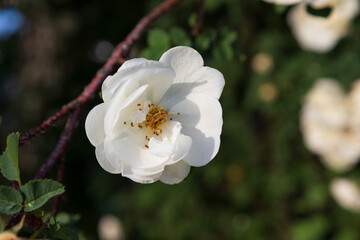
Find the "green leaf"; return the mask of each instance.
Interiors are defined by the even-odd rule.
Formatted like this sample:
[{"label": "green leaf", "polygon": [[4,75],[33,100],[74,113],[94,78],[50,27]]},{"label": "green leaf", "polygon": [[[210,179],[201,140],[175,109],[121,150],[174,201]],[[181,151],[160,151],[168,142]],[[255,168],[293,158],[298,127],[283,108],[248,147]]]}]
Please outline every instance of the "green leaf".
[{"label": "green leaf", "polygon": [[0,126],[2,122],[2,117],[0,115]]},{"label": "green leaf", "polygon": [[190,27],[194,27],[196,23],[197,19],[197,13],[192,13],[189,18],[188,21],[188,23]]},{"label": "green leaf", "polygon": [[7,146],[0,159],[0,166],[1,172],[4,176],[6,178],[9,180],[16,181],[20,182],[20,175],[18,165],[18,146],[20,133],[18,132],[16,133],[11,133],[7,138]]},{"label": "green leaf", "polygon": [[292,232],[292,238],[290,239],[299,240],[320,239],[322,239],[328,228],[328,223],[326,219],[322,216],[314,216],[314,217],[304,220],[298,221],[293,224],[291,234]]},{"label": "green leaf", "polygon": [[81,217],[79,214],[70,214],[63,212],[59,212],[56,217],[56,221],[62,224],[71,224],[75,223],[79,221]]},{"label": "green leaf", "polygon": [[205,4],[206,8],[207,11],[212,12],[216,10],[220,7],[220,5],[224,3],[224,1],[220,0],[205,0]]},{"label": "green leaf", "polygon": [[199,34],[195,39],[195,43],[196,47],[197,48],[203,51],[205,51],[209,49],[211,41],[211,37],[203,34]]},{"label": "green leaf", "polygon": [[21,204],[22,204],[23,199],[20,193],[20,192],[13,188],[8,186],[0,186],[0,213],[10,215],[17,213],[21,210],[22,206]]},{"label": "green leaf", "polygon": [[147,42],[148,40],[148,45],[152,47],[160,47],[168,49],[170,45],[170,38],[169,36],[164,30],[160,29],[153,29],[148,35]]},{"label": "green leaf", "polygon": [[46,203],[49,199],[57,195],[63,194],[65,190],[63,185],[58,182],[49,179],[46,179],[42,180],[34,180],[27,183],[23,186],[21,187],[21,191],[23,192],[25,200],[24,201],[25,206],[24,211],[28,212],[36,209],[40,207]]},{"label": "green leaf", "polygon": [[234,31],[228,31],[224,37],[225,38],[221,41],[227,42],[225,43],[231,44],[236,41],[237,37],[237,33]]},{"label": "green leaf", "polygon": [[76,229],[73,229],[69,227],[60,225],[60,227],[56,232],[54,237],[57,239],[70,240],[75,240],[79,239],[78,232]]},{"label": "green leaf", "polygon": [[274,9],[277,14],[282,14],[287,10],[288,6],[286,5],[276,5],[278,4],[274,5]]},{"label": "green leaf", "polygon": [[0,218],[0,232],[3,232],[5,229],[5,221],[4,223],[3,219]]},{"label": "green leaf", "polygon": [[221,42],[221,43],[214,47],[213,51],[212,52],[214,58],[218,61],[229,61],[233,58],[234,54],[233,49],[230,45],[225,42]]},{"label": "green leaf", "polygon": [[178,27],[174,27],[170,29],[170,35],[174,44],[176,45],[183,46],[191,46],[191,41],[186,32],[182,28]]}]

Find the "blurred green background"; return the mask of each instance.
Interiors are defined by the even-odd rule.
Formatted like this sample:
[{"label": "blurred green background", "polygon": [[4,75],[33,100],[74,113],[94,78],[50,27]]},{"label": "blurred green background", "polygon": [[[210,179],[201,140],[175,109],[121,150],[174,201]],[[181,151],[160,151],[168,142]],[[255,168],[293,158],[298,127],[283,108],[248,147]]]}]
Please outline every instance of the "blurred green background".
[{"label": "blurred green background", "polygon": [[[259,0],[206,0],[204,21],[199,33],[195,37],[191,34],[202,0],[184,0],[178,7],[154,23],[131,51],[131,58],[140,56],[155,59],[172,46],[181,45],[192,46],[202,54],[206,65],[220,70],[227,81],[221,99],[224,121],[221,146],[218,154],[206,167],[192,168],[188,177],[180,184],[171,186],[160,183],[141,185],[121,176],[107,173],[97,163],[93,148],[85,136],[84,125],[85,113],[66,156],[65,199],[61,205],[61,211],[82,216],[75,225],[86,239],[97,239],[97,224],[101,216],[111,214],[119,218],[122,223],[126,239],[195,239],[199,240],[224,239],[247,239],[310,240],[314,239],[351,240],[360,238],[360,215],[343,210],[331,197],[329,191],[329,182],[339,174],[326,169],[320,162],[318,157],[305,148],[299,126],[299,117],[304,96],[319,77],[329,77],[337,79],[347,90],[353,81],[360,77],[360,18],[356,18],[347,37],[341,40],[333,51],[326,54],[318,54],[305,51],[299,47],[286,22],[286,14],[289,8],[265,3]],[[17,34],[0,41],[0,84],[1,148],[4,149],[7,134],[13,131],[25,132],[58,110],[65,103],[76,97],[109,56],[114,45],[123,40],[140,18],[161,2],[161,0],[133,1],[129,0],[87,1],[53,0],[21,0],[12,2],[25,17],[23,26]],[[53,128],[20,148],[20,163],[22,178],[30,180],[54,147],[64,124],[62,120]],[[257,72],[254,62],[259,53],[265,54],[270,66],[266,71]],[[342,176],[360,177],[359,166]],[[87,112],[102,100],[98,98],[87,107]],[[51,209],[51,203],[43,209]],[[56,170],[51,177],[56,178]]]}]

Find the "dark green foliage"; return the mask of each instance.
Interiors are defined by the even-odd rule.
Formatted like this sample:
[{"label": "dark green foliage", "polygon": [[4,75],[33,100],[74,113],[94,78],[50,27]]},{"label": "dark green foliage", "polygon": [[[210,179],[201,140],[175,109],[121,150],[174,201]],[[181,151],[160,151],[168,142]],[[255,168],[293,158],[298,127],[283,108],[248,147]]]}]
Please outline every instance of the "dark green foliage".
[{"label": "dark green foliage", "polygon": [[17,213],[22,209],[22,203],[23,199],[19,191],[18,191],[13,188],[6,186],[0,186],[0,213],[9,215]]},{"label": "dark green foliage", "polygon": [[20,176],[18,164],[18,145],[20,133],[13,133],[8,136],[7,141],[7,145],[5,150],[0,158],[0,166],[1,172],[5,178],[9,180],[16,181],[20,182]]},{"label": "dark green foliage", "polygon": [[[117,216],[123,224],[126,239],[189,239],[204,240],[227,239],[262,240],[266,239],[287,240],[351,240],[360,238],[360,215],[342,209],[333,199],[329,191],[329,183],[337,176],[360,178],[359,166],[343,175],[327,170],[316,155],[312,154],[304,145],[299,123],[299,117],[305,95],[320,76],[336,78],[347,90],[355,80],[359,78],[360,50],[359,32],[360,18],[355,19],[348,35],[338,43],[334,50],[323,55],[305,51],[299,47],[287,24],[286,16],[292,6],[276,6],[260,0],[207,0],[203,25],[196,37],[190,34],[197,21],[201,0],[185,1],[176,9],[154,24],[130,52],[131,57],[144,57],[157,60],[169,48],[179,44],[190,45],[200,52],[206,65],[217,69],[223,73],[226,83],[220,102],[223,108],[224,123],[219,154],[206,166],[199,168],[192,168],[188,177],[178,185],[170,186],[159,183],[141,185],[123,177],[105,172],[96,161],[93,146],[88,142],[81,122],[66,157],[65,183],[68,200],[61,203],[61,211],[82,215],[78,222],[70,220],[61,215],[51,221],[51,226],[43,237],[76,238],[76,229],[65,224],[75,222],[88,239],[98,239],[97,224],[102,215],[111,214]],[[101,65],[92,62],[88,55],[92,45],[103,38],[114,44],[120,42],[144,14],[162,1],[158,0],[142,1],[98,1],[90,0],[85,2],[71,1],[19,1],[31,20],[34,30],[37,22],[46,22],[58,35],[57,40],[51,43],[57,46],[59,53],[52,58],[60,60],[60,81],[54,81],[52,72],[50,79],[44,77],[37,81],[53,84],[54,88],[50,90],[45,87],[31,88],[27,85],[11,90],[17,104],[2,104],[3,127],[10,119],[18,119],[17,129],[28,129],[38,124],[65,103],[79,94]],[[60,131],[57,127],[31,142],[32,153],[23,155],[25,165],[32,166],[35,153],[38,165],[46,159],[57,142]],[[7,45],[3,48],[6,67],[2,68],[1,76],[19,75],[18,64],[23,63],[21,50],[24,39],[18,37],[11,48]],[[265,53],[271,56],[274,62],[273,69],[266,74],[259,74],[252,69],[252,61],[257,53]],[[260,97],[260,88],[265,84],[272,84],[278,92],[270,101]],[[70,35],[66,35],[60,24],[61,16],[70,16],[67,21],[75,21],[77,28]],[[25,114],[27,99],[35,98],[41,96],[37,114]],[[32,179],[35,170],[29,172],[21,171],[23,179]],[[88,111],[101,100],[97,99],[89,105]],[[45,45],[30,46],[34,52]],[[13,58],[8,57],[9,49],[13,49]],[[51,213],[51,205],[42,207]],[[5,77],[0,79],[1,86],[5,85]],[[36,70],[48,70],[41,65]],[[9,63],[15,63],[12,71]],[[47,18],[39,14],[48,13]]]},{"label": "dark green foliage", "polygon": [[65,192],[64,186],[61,184],[55,181],[47,179],[43,179],[45,180],[33,180],[27,183],[21,187],[21,190],[24,195],[24,211],[27,212],[37,209],[46,203],[49,199],[53,197],[61,194]]},{"label": "dark green foliage", "polygon": [[147,39],[148,47],[142,53],[142,57],[149,59],[158,60],[163,53],[170,48],[170,38],[169,34],[165,31],[161,29],[154,29],[148,33]]},{"label": "dark green foliage", "polygon": [[4,231],[4,230],[6,226],[3,220],[0,218],[0,232]]},{"label": "dark green foliage", "polygon": [[191,41],[188,35],[185,31],[185,30],[179,27],[172,27],[169,32],[173,43],[175,44],[173,45],[184,46],[189,46],[191,45]]}]

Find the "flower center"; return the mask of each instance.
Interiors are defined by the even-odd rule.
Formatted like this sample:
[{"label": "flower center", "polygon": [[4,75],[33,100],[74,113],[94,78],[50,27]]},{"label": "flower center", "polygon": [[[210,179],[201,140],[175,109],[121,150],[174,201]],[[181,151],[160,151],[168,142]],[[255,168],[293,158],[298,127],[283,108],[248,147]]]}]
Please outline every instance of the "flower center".
[{"label": "flower center", "polygon": [[159,131],[161,130],[161,126],[166,122],[169,115],[162,107],[157,107],[151,106],[146,116],[144,123],[147,128],[155,131]]},{"label": "flower center", "polygon": [[[180,115],[180,112],[172,112],[168,113],[164,108],[160,107],[155,107],[155,105],[148,102],[143,105],[139,103],[137,105],[138,109],[132,117],[133,121],[129,122],[131,127],[135,127],[136,126],[141,129],[144,127],[147,129],[145,137],[145,141],[150,141],[151,134],[158,136],[163,132],[162,128],[164,124],[168,120],[172,121],[174,119],[168,116],[173,115]],[[146,143],[145,146],[146,148],[150,148]],[[124,125],[128,124],[124,120]],[[146,112],[146,117],[145,115]]]}]

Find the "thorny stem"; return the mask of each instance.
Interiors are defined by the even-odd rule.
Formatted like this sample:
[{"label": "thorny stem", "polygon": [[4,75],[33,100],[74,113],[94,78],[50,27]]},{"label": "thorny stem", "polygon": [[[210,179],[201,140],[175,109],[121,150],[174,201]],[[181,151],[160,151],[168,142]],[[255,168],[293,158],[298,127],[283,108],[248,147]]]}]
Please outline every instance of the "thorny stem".
[{"label": "thorny stem", "polygon": [[194,37],[198,35],[202,26],[204,17],[205,15],[205,0],[202,0],[201,3],[200,7],[198,11],[196,23],[192,29],[191,31],[191,35]]},{"label": "thorny stem", "polygon": [[135,27],[125,39],[125,40],[118,44],[110,57],[102,68],[98,70],[95,76],[78,97],[62,107],[61,110],[50,117],[41,124],[25,133],[20,137],[19,144],[21,146],[28,140],[44,132],[50,127],[54,125],[55,123],[77,107],[85,104],[94,98],[96,92],[100,87],[105,78],[114,71],[114,69],[123,63],[130,50],[135,43],[143,34],[148,26],[157,19],[170,10],[183,0],[166,0],[160,5],[140,20]]},{"label": "thorny stem", "polygon": [[[65,161],[65,158],[63,157],[60,162],[58,169],[58,172],[57,181],[63,184],[64,180]],[[60,195],[55,198],[55,201],[52,212],[55,217],[59,211],[60,202],[64,196],[62,195]]]},{"label": "thorny stem", "polygon": [[25,213],[21,218],[20,222],[11,229],[17,233],[18,232],[23,228],[26,216]]},{"label": "thorny stem", "polygon": [[55,148],[43,165],[40,168],[35,178],[37,179],[41,179],[46,178],[49,173],[56,163],[63,158],[75,131],[77,127],[79,122],[79,118],[82,111],[83,107],[79,107],[72,113],[68,119],[64,129],[57,144]]},{"label": "thorny stem", "polygon": [[10,229],[14,226],[19,223],[24,215],[24,213],[22,212],[18,212],[20,213],[17,213],[13,215],[12,216],[9,222],[8,222],[6,227],[5,228],[6,230]]}]

